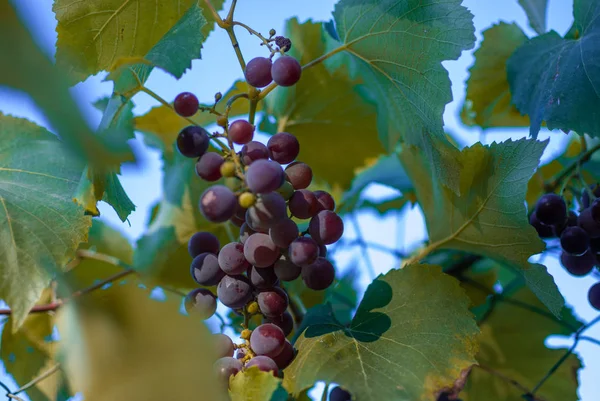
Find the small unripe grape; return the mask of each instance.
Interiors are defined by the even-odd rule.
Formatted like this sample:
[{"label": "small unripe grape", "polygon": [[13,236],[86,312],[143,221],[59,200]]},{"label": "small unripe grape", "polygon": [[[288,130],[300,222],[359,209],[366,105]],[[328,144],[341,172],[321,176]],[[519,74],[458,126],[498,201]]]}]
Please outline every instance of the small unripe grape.
[{"label": "small unripe grape", "polygon": [[234,177],[235,175],[235,163],[234,163],[230,161],[225,161],[227,162],[222,163],[220,167],[220,172],[222,176],[227,178]]},{"label": "small unripe grape", "polygon": [[218,116],[216,120],[217,124],[218,125],[222,127],[226,127],[228,123],[228,120],[226,116],[222,115],[220,116]]},{"label": "small unripe grape", "polygon": [[254,301],[248,305],[247,310],[250,314],[257,314],[259,311],[258,303]]},{"label": "small unripe grape", "polygon": [[240,336],[241,336],[241,338],[245,340],[249,340],[251,336],[252,332],[251,330],[247,329],[243,329]]},{"label": "small unripe grape", "polygon": [[253,193],[247,192],[243,192],[239,197],[239,203],[242,208],[247,209],[253,206],[256,202],[256,197]]}]

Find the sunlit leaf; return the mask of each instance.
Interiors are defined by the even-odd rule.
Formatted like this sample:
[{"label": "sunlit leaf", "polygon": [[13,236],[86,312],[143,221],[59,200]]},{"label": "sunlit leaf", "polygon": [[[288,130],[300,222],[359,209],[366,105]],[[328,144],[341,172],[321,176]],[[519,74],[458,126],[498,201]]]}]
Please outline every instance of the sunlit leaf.
[{"label": "sunlit leaf", "polygon": [[80,242],[85,241],[91,221],[82,208],[73,202],[72,196],[77,186],[83,167],[54,135],[29,121],[0,114],[0,131],[2,138],[0,145],[0,250],[0,271],[3,278],[0,284],[0,298],[6,300],[13,312],[14,329],[22,323],[29,310],[40,297],[53,275],[62,269],[73,255]]},{"label": "sunlit leaf", "polygon": [[[229,394],[232,401],[278,401],[272,399],[273,395],[279,388],[282,381],[280,378],[274,377],[272,373],[260,371],[257,367],[253,367],[243,371],[230,378],[230,387]],[[286,395],[282,400],[287,400],[287,392]]]},{"label": "sunlit leaf", "polygon": [[464,123],[470,126],[477,125],[484,129],[495,127],[514,127],[529,126],[529,118],[522,115],[511,102],[511,97],[509,85],[507,78],[506,63],[508,59],[516,49],[526,41],[527,37],[516,24],[499,23],[483,32],[484,39],[479,49],[474,53],[475,63],[470,69],[470,76],[467,82],[466,100],[461,112],[461,118]]},{"label": "sunlit leaf", "polygon": [[579,0],[574,2],[574,24],[569,34],[563,38],[553,31],[531,39],[517,50],[508,61],[507,68],[509,81],[514,103],[521,112],[528,114],[531,120],[530,135],[536,137],[544,120],[550,129],[573,130],[580,133],[587,133],[592,136],[600,136],[600,114],[596,113],[600,106],[600,42],[596,39],[600,32],[600,3],[594,0]]},{"label": "sunlit leaf", "polygon": [[289,391],[296,395],[319,380],[337,383],[347,389],[359,400],[432,400],[442,388],[451,387],[462,371],[472,366],[477,348],[476,340],[478,329],[468,309],[469,301],[455,279],[442,273],[440,266],[413,265],[400,270],[394,270],[375,280],[368,288],[355,316],[349,326],[345,326],[336,321],[331,311],[317,316],[295,344],[300,353],[285,372],[284,385]]},{"label": "sunlit leaf", "polygon": [[402,149],[401,159],[415,186],[417,197],[425,215],[431,247],[435,249],[457,249],[493,258],[522,272],[532,290],[553,313],[559,314],[564,302],[552,278],[542,265],[528,263],[529,257],[544,251],[545,245],[528,221],[524,201],[528,182],[538,164],[547,142],[522,139],[484,146],[479,143],[461,151],[460,165],[455,167],[460,174],[461,196],[457,196],[439,183],[432,181],[427,159],[416,151],[409,148]]}]

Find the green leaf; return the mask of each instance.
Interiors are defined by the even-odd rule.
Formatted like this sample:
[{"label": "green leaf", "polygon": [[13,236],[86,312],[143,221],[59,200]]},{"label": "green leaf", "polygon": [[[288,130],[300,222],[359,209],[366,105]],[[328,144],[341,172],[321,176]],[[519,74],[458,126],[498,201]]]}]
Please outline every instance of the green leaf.
[{"label": "green leaf", "polygon": [[192,260],[187,249],[187,242],[194,233],[200,231],[209,231],[216,235],[223,245],[229,242],[226,226],[230,228],[235,235],[239,234],[239,229],[231,224],[216,224],[208,222],[201,214],[198,207],[200,196],[208,187],[218,183],[209,183],[200,179],[195,173],[195,160],[183,157],[178,153],[174,153],[174,161],[165,163],[165,173],[163,183],[163,189],[164,197],[161,202],[157,215],[142,238],[138,241],[134,256],[134,265],[137,270],[158,283],[181,289],[190,289],[198,286],[190,277],[189,268]]},{"label": "green leaf", "polygon": [[[100,220],[94,219],[89,233],[87,242],[80,245],[79,249],[84,250],[89,250],[117,258],[122,262],[126,264],[132,264],[134,251],[132,246],[126,237],[118,230],[105,223]],[[123,268],[103,261],[82,258],[77,265],[66,273],[65,278],[69,283],[72,291],[80,290],[90,286],[101,280],[123,271]]]},{"label": "green leaf", "polygon": [[91,223],[90,217],[84,216],[84,210],[72,201],[72,195],[75,191],[83,167],[54,135],[29,121],[0,114],[0,132],[3,139],[0,143],[0,250],[0,272],[3,278],[0,288],[0,298],[6,300],[13,312],[13,327],[17,329],[49,283],[52,275],[60,271],[73,255],[80,242],[84,241]]},{"label": "green leaf", "polygon": [[38,47],[33,40],[30,34],[21,23],[9,2],[3,0],[0,4],[0,37],[11,39],[0,42],[0,52],[4,60],[11,60],[0,64],[0,85],[4,85],[27,93],[42,111],[53,128],[65,143],[78,155],[96,167],[103,167],[117,165],[121,162],[134,160],[131,150],[124,141],[113,142],[93,134],[70,94],[64,72],[57,68]]},{"label": "green leaf", "polygon": [[468,308],[469,301],[455,279],[443,274],[439,266],[421,265],[412,265],[400,270],[393,270],[375,280],[368,288],[350,326],[343,326],[334,319],[331,312],[322,314],[320,322],[309,326],[294,344],[300,353],[286,371],[283,385],[295,396],[319,380],[337,383],[347,389],[359,400],[434,400],[437,392],[446,387],[451,387],[454,381],[475,362],[477,327]]},{"label": "green leaf", "polygon": [[[406,204],[410,202],[412,204],[416,203],[416,199],[414,198],[414,194],[411,192],[406,195],[400,195],[389,199],[383,200],[372,201],[367,199],[363,201],[360,205],[360,211],[371,211],[377,213],[382,217],[391,212],[399,212]],[[339,211],[343,213],[343,210]]]},{"label": "green leaf", "polygon": [[574,13],[575,21],[571,31],[573,36],[562,38],[553,31],[530,40],[514,52],[508,61],[507,68],[509,81],[514,103],[521,113],[528,114],[531,120],[530,132],[533,137],[537,136],[543,121],[547,123],[549,129],[573,130],[580,133],[587,133],[592,136],[600,136],[600,116],[597,112],[600,107],[600,44],[596,37],[600,34],[600,4],[594,0],[579,0],[574,2]]},{"label": "green leaf", "polygon": [[[49,313],[37,313],[28,315],[21,327],[16,332],[12,331],[13,320],[9,318],[3,326],[0,355],[6,370],[11,374],[18,385],[23,386],[38,376],[44,373],[57,364],[54,358],[56,343],[51,340],[54,323],[54,315]],[[56,388],[63,375],[62,371],[58,371],[45,380],[44,386],[40,386],[41,382],[27,390],[27,395],[31,401],[52,401],[56,399]],[[46,289],[37,304],[49,304],[52,300],[52,293],[51,289]]]},{"label": "green leaf", "polygon": [[495,127],[514,127],[529,126],[529,118],[522,115],[511,102],[510,90],[507,78],[506,67],[507,60],[517,48],[527,41],[527,37],[516,24],[499,23],[483,32],[483,41],[479,49],[474,53],[475,63],[470,69],[470,76],[467,82],[467,89],[466,100],[461,112],[461,120],[468,126],[479,126],[484,129]]},{"label": "green leaf", "polygon": [[562,296],[544,266],[527,262],[529,257],[544,251],[545,245],[529,222],[524,204],[528,181],[531,177],[548,142],[522,139],[484,146],[479,143],[461,151],[460,164],[454,167],[460,175],[461,191],[459,197],[431,179],[430,167],[425,157],[414,149],[405,148],[401,154],[401,159],[416,188],[417,197],[425,215],[431,243],[428,249],[457,249],[489,257],[513,267],[521,272],[534,292],[551,311],[558,315],[564,303]]},{"label": "green leaf", "polygon": [[448,176],[446,165],[453,163],[457,153],[444,136],[442,115],[446,104],[452,100],[449,76],[441,61],[457,59],[463,50],[472,48],[475,42],[474,29],[471,13],[456,0],[441,2],[434,0],[408,0],[399,2],[395,0],[341,0],[335,7],[334,16],[342,48],[352,56],[345,61],[350,62],[355,75],[361,78],[372,93],[371,97],[377,102],[379,136],[387,151],[394,151],[399,141],[418,146],[428,155],[429,161],[436,167],[435,171],[444,184],[458,192],[458,183],[455,176]]},{"label": "green leaf", "polygon": [[[140,131],[145,134],[146,141],[149,145],[157,148],[171,156],[174,149],[173,145],[180,131],[186,126],[190,125],[190,121],[182,117],[175,113],[172,107],[163,105],[151,109],[145,115],[136,117],[134,121],[136,130]],[[226,103],[235,95],[246,93],[249,87],[245,81],[236,81],[232,87],[223,96],[219,104],[224,108]],[[247,100],[240,99],[234,102],[229,114],[229,118],[249,113],[249,104]],[[199,112],[190,118],[190,119],[200,126],[207,126],[215,123],[215,116],[207,112]],[[262,111],[262,102],[257,106],[257,111]],[[213,105],[202,105],[205,107],[210,107]]]},{"label": "green leaf", "polygon": [[540,35],[546,32],[546,24],[547,12],[548,0],[518,0],[518,2],[525,11],[529,20],[530,26]]},{"label": "green leaf", "polygon": [[405,171],[396,154],[381,156],[370,163],[370,165],[357,173],[349,190],[345,192],[338,208],[342,212],[347,212],[355,208],[361,193],[366,187],[372,183],[378,183],[398,190],[404,193],[413,189],[413,185]]},{"label": "green leaf", "polygon": [[[157,65],[179,78],[191,64],[191,60],[200,57],[200,50],[206,35],[201,29],[207,24],[200,8],[195,0],[170,0],[159,3],[147,2],[134,2],[126,0],[93,0],[74,3],[68,0],[57,0],[53,7],[58,23],[57,64],[67,69],[74,81],[80,81],[103,70],[112,71],[126,64],[148,63],[151,67]],[[220,0],[215,3],[224,3]]]},{"label": "green leaf", "polygon": [[[302,79],[292,87],[279,87],[266,98],[266,113],[277,118],[277,132],[289,132],[297,137],[300,143],[300,153],[298,159],[309,164],[319,179],[334,187],[348,188],[354,176],[354,169],[363,166],[366,159],[375,157],[384,151],[376,136],[376,107],[374,103],[364,100],[361,95],[362,87],[358,86],[359,81],[350,78],[346,68],[338,68],[331,72],[323,63],[302,71]],[[287,21],[285,35],[292,40],[293,46],[289,53],[303,64],[310,62],[326,52],[322,26],[311,21],[301,24],[294,18]],[[331,157],[335,153],[344,157]]]},{"label": "green leaf", "polygon": [[[512,294],[505,294],[518,303],[498,301],[488,318],[481,325],[481,345],[477,360],[482,367],[492,370],[531,389],[536,385],[565,353],[565,349],[550,349],[545,346],[545,341],[549,335],[569,335],[580,326],[568,308],[563,309],[560,321],[552,316],[544,305],[539,302],[534,294],[524,286]],[[466,401],[495,400],[517,401],[522,400],[523,392],[500,377],[480,368],[474,367],[460,398]],[[546,401],[578,401],[577,390],[578,386],[577,371],[582,365],[576,355],[570,355],[567,359],[539,390],[535,396]],[[577,322],[576,326],[569,328],[567,322]]]},{"label": "green leaf", "polygon": [[[230,378],[230,387],[229,394],[232,401],[271,401],[274,394],[280,387],[282,380],[276,377],[270,372],[259,371],[258,367],[252,367],[241,372]],[[287,396],[282,399],[286,400]]]},{"label": "green leaf", "polygon": [[209,332],[201,320],[179,314],[180,300],[168,299],[162,303],[149,299],[149,291],[112,285],[108,290],[92,293],[69,302],[59,310],[58,325],[62,340],[61,363],[65,368],[74,387],[82,392],[87,401],[113,401],[117,400],[140,401],[187,400],[198,398],[200,393],[202,399],[220,401],[225,399],[219,384],[214,379],[211,367],[216,356]]}]

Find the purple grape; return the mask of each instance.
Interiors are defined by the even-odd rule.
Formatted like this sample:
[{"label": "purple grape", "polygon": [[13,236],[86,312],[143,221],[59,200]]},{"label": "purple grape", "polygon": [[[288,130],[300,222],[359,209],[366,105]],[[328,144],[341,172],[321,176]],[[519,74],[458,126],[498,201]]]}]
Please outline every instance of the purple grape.
[{"label": "purple grape", "polygon": [[273,375],[277,377],[279,372],[277,365],[273,360],[273,359],[266,356],[260,356],[260,355],[253,358],[246,363],[246,369],[251,368],[249,367],[256,366],[260,370],[266,372],[273,372]]},{"label": "purple grape", "polygon": [[220,245],[219,241],[216,236],[209,232],[197,232],[189,239],[188,244],[188,251],[191,257],[193,258],[199,255],[199,254],[207,252],[215,254],[219,253]]},{"label": "purple grape", "polygon": [[264,318],[263,323],[271,323],[276,325],[281,328],[284,333],[286,337],[293,331],[294,325],[293,317],[290,313],[286,311],[280,316],[272,318],[266,317]]},{"label": "purple grape", "polygon": [[199,106],[199,102],[196,96],[189,92],[182,92],[175,97],[174,104],[174,109],[176,113],[183,117],[190,117],[194,115],[198,110]]},{"label": "purple grape", "polygon": [[276,357],[272,358],[280,370],[282,370],[289,366],[295,357],[296,353],[294,348],[292,344],[286,339],[283,349]]},{"label": "purple grape", "polygon": [[275,162],[268,160],[257,160],[252,163],[246,172],[246,183],[251,192],[258,194],[265,194],[277,190],[282,184],[284,180],[284,173],[280,165]]},{"label": "purple grape", "polygon": [[281,220],[274,225],[269,229],[269,234],[274,244],[281,248],[287,248],[297,237],[298,239],[299,231],[297,224],[291,219],[286,218]]},{"label": "purple grape", "polygon": [[[584,188],[582,191],[581,199],[583,208],[588,208],[590,205],[590,197],[588,191]],[[589,187],[595,197],[600,197],[600,184],[596,183],[597,184],[593,184],[589,185]]]},{"label": "purple grape", "polygon": [[245,244],[246,241],[252,234],[257,233],[246,223],[244,223],[240,228],[240,234],[239,236],[241,244]]},{"label": "purple grape", "polygon": [[327,247],[325,245],[321,244],[319,244],[319,256],[324,257],[328,256],[327,255]]},{"label": "purple grape", "polygon": [[255,288],[260,289],[269,289],[275,286],[278,282],[278,278],[275,274],[273,267],[259,268],[252,266],[248,271],[247,275],[250,281]]},{"label": "purple grape", "polygon": [[592,217],[596,222],[600,224],[600,199],[595,199],[592,203],[590,207],[589,206],[591,213]]},{"label": "purple grape", "polygon": [[343,236],[344,228],[343,220],[334,212],[327,210],[323,210],[314,217],[311,220],[309,224],[309,234],[319,243],[326,245],[333,244]]},{"label": "purple grape", "polygon": [[281,56],[272,64],[271,71],[272,79],[279,85],[285,87],[293,86],[300,80],[302,72],[302,67],[296,59],[290,56]]},{"label": "purple grape", "polygon": [[255,141],[251,141],[244,145],[241,151],[241,159],[245,166],[250,166],[254,162],[258,160],[269,159],[269,153],[267,147],[263,144],[259,142]]},{"label": "purple grape", "polygon": [[307,188],[310,184],[312,180],[312,171],[310,167],[306,164],[302,162],[294,162],[286,167],[285,172],[286,178],[292,185],[295,190]]},{"label": "purple grape", "polygon": [[189,126],[182,129],[179,134],[176,141],[179,152],[185,157],[194,158],[202,156],[207,150],[209,146],[210,139],[207,131],[201,127],[197,126]]},{"label": "purple grape", "polygon": [[252,287],[248,279],[244,276],[239,275],[237,276],[224,276],[219,283],[217,289],[217,295],[220,301],[226,306],[233,309],[239,309],[246,305],[252,298]]},{"label": "purple grape", "polygon": [[350,393],[340,387],[334,387],[331,391],[329,395],[329,400],[332,401],[350,401],[352,400],[351,395]]},{"label": "purple grape", "polygon": [[555,233],[553,229],[553,226],[548,226],[543,224],[539,221],[535,212],[535,210],[530,216],[530,225],[532,225],[536,230],[540,238],[551,238],[555,236]]},{"label": "purple grape", "polygon": [[560,256],[560,260],[562,265],[571,275],[580,277],[589,274],[592,270],[597,262],[595,255],[591,251],[587,251],[587,252],[580,256],[575,256],[563,251]]},{"label": "purple grape", "polygon": [[320,210],[320,205],[317,198],[311,191],[304,189],[296,190],[289,201],[289,208],[291,213],[296,217],[300,219],[307,219],[312,217],[316,215]]},{"label": "purple grape", "polygon": [[217,256],[211,253],[205,252],[195,257],[191,264],[191,274],[194,280],[199,284],[209,286],[216,285],[222,279],[225,274],[219,266]]},{"label": "purple grape", "polygon": [[226,245],[222,248],[218,256],[219,265],[224,272],[229,275],[239,275],[244,273],[250,267],[250,263],[244,258],[244,246],[240,243],[234,242]]},{"label": "purple grape", "polygon": [[259,326],[253,331],[250,337],[250,346],[256,354],[266,356],[271,358],[278,355],[283,349],[285,341],[285,336],[282,330],[274,324],[267,323]]},{"label": "purple grape", "polygon": [[270,192],[259,196],[255,204],[247,210],[246,219],[251,227],[255,227],[267,230],[283,219],[287,219],[287,206],[285,201],[281,195],[275,192]]},{"label": "purple grape", "polygon": [[[568,211],[567,220],[562,224],[556,226],[550,227],[553,228],[554,234],[555,236],[560,237],[565,228],[577,226],[578,218],[577,214],[573,211],[569,210],[571,211]],[[546,226],[542,225],[544,227],[548,227],[550,226]]]},{"label": "purple grape", "polygon": [[280,280],[285,281],[292,281],[296,279],[300,276],[302,269],[301,267],[292,263],[289,259],[282,255],[279,260],[275,263],[274,268],[275,273]]},{"label": "purple grape", "polygon": [[583,228],[588,234],[590,238],[600,238],[600,225],[592,218],[590,207],[582,211],[578,217],[578,223],[579,227]]},{"label": "purple grape", "polygon": [[323,290],[329,287],[333,283],[335,276],[335,271],[333,265],[327,259],[320,257],[312,264],[307,266],[303,266],[301,275],[303,281],[308,288],[314,290]]},{"label": "purple grape", "polygon": [[288,252],[290,261],[294,264],[300,266],[304,266],[312,264],[319,256],[319,247],[316,241],[311,238],[307,237],[299,237],[290,244]]},{"label": "purple grape", "polygon": [[196,164],[196,172],[198,176],[206,181],[213,182],[219,180],[222,176],[220,170],[220,168],[224,161],[223,157],[217,153],[213,152],[208,152],[203,155]]},{"label": "purple grape", "polygon": [[240,219],[235,215],[233,216],[232,216],[230,220],[232,224],[233,224],[236,226],[241,228],[244,223],[245,225],[245,219]]},{"label": "purple grape", "polygon": [[219,358],[226,357],[233,357],[234,353],[234,344],[230,337],[222,333],[218,333],[213,335],[214,346],[217,354]]},{"label": "purple grape", "polygon": [[249,61],[247,64],[244,72],[245,78],[249,85],[253,86],[257,88],[262,88],[268,85],[272,80],[272,76],[271,72],[272,64],[271,59],[263,57],[256,57]]},{"label": "purple grape", "polygon": [[595,284],[589,289],[588,295],[588,299],[591,306],[597,310],[600,310],[600,282]]},{"label": "purple grape", "polygon": [[255,233],[246,240],[244,244],[244,253],[246,260],[256,267],[263,268],[271,266],[276,262],[280,255],[280,251],[267,234],[259,233]]},{"label": "purple grape", "polygon": [[255,127],[246,120],[237,120],[230,124],[228,131],[228,136],[234,143],[243,145],[251,141],[253,138]]},{"label": "purple grape", "polygon": [[185,310],[189,314],[195,314],[199,315],[201,319],[207,319],[213,315],[216,311],[217,305],[216,298],[212,292],[207,289],[199,288],[188,293],[184,301]]},{"label": "purple grape", "polygon": [[230,189],[223,185],[214,185],[205,190],[200,199],[199,205],[202,215],[211,222],[216,223],[221,223],[230,219],[235,213],[237,206],[237,198]]},{"label": "purple grape", "polygon": [[536,205],[536,213],[537,217],[542,224],[551,225],[555,225],[562,224],[567,218],[567,207],[563,198],[556,194],[550,193],[542,196],[538,201]]},{"label": "purple grape", "polygon": [[287,164],[293,162],[296,157],[298,156],[300,147],[299,143],[295,136],[285,132],[280,132],[271,137],[267,142],[267,146],[269,153],[271,159],[281,164]]},{"label": "purple grape", "polygon": [[334,211],[335,209],[335,201],[332,196],[328,192],[320,190],[318,190],[313,192],[313,193],[317,199],[322,209],[320,210],[327,210]]},{"label": "purple grape", "polygon": [[238,359],[230,357],[224,357],[219,359],[214,363],[213,367],[214,371],[217,376],[218,380],[225,385],[228,385],[230,376],[235,375],[241,371],[242,371],[243,367],[242,363]]},{"label": "purple grape", "polygon": [[280,288],[275,287],[268,290],[262,291],[257,295],[257,300],[261,313],[265,316],[273,318],[280,316],[285,312],[289,304],[289,300],[287,294]]},{"label": "purple grape", "polygon": [[579,256],[584,254],[588,250],[590,243],[590,239],[586,231],[579,227],[575,226],[576,227],[567,227],[562,233],[560,239],[561,246],[564,251],[572,255]]}]

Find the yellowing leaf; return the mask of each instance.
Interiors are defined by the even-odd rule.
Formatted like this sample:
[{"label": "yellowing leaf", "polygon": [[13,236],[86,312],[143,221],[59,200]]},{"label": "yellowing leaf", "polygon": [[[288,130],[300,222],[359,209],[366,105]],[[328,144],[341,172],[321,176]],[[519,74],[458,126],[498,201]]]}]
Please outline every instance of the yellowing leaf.
[{"label": "yellowing leaf", "polygon": [[80,389],[87,401],[153,401],[202,399],[220,401],[225,399],[218,382],[214,377],[211,368],[215,357],[208,331],[200,320],[184,316],[179,311],[180,302],[171,301],[159,302],[150,299],[147,292],[141,289],[134,291],[130,288],[114,286],[106,290],[95,293],[91,296],[81,297],[61,308],[59,315],[59,330],[64,344],[61,352],[63,364],[76,389]]},{"label": "yellowing leaf", "polygon": [[529,257],[544,251],[545,245],[528,221],[524,201],[528,182],[538,164],[547,142],[522,139],[500,143],[494,143],[489,147],[477,144],[463,150],[460,155],[460,165],[454,166],[460,177],[461,196],[457,196],[451,191],[431,179],[431,169],[425,157],[413,148],[403,148],[401,159],[415,186],[418,200],[424,211],[431,244],[429,249],[456,249],[490,257],[519,270],[526,278],[529,286],[545,305],[555,314],[559,314],[564,302],[552,278],[542,265],[528,263]]},{"label": "yellowing leaf", "polygon": [[[376,108],[374,104],[363,99],[360,93],[359,81],[350,78],[346,68],[338,68],[332,72],[321,64],[304,70],[300,81],[292,87],[279,87],[266,98],[266,111],[277,118],[277,131],[289,132],[297,137],[300,143],[300,153],[298,159],[309,164],[317,177],[334,187],[349,188],[356,168],[363,166],[368,158],[376,157],[384,151],[376,136]],[[300,24],[297,19],[290,19],[286,27],[286,35],[292,39],[293,46],[289,53],[304,65],[326,52],[321,24],[310,22]],[[344,157],[335,157],[336,154]]]},{"label": "yellowing leaf", "polygon": [[[536,385],[565,353],[565,349],[549,349],[544,344],[547,337],[551,335],[569,335],[579,326],[569,329],[567,323],[574,320],[570,310],[563,308],[562,323],[552,318],[548,311],[527,288],[523,287],[513,294],[506,294],[511,299],[531,307],[527,308],[499,300],[490,314],[481,326],[482,333],[480,350],[477,359],[482,368],[473,367],[464,390],[459,397],[465,401],[493,400],[514,401],[522,400],[523,392],[498,376],[491,373],[485,369],[494,371],[531,389]],[[576,355],[570,355],[567,359],[539,390],[536,394],[537,399],[548,401],[578,401],[577,390],[578,386],[577,371],[582,365]]]},{"label": "yellowing leaf", "polygon": [[516,24],[499,23],[483,32],[484,39],[479,49],[474,53],[475,63],[470,69],[470,75],[467,85],[466,101],[461,112],[461,118],[464,123],[470,126],[478,125],[484,129],[494,127],[516,127],[529,126],[529,118],[522,115],[511,102],[511,95],[507,78],[506,65],[507,60],[516,49],[526,41],[527,37]]},{"label": "yellowing leaf", "polygon": [[31,307],[37,302],[53,275],[60,271],[72,257],[80,242],[85,241],[92,219],[84,214],[84,210],[72,201],[72,196],[78,184],[83,167],[54,135],[29,121],[0,114],[0,195],[0,273],[3,279],[0,283],[0,297],[8,303],[13,312],[13,324],[15,329],[22,323]]},{"label": "yellowing leaf", "polygon": [[[200,57],[200,49],[208,31],[201,31],[206,22],[195,0],[171,0],[160,2],[155,2],[124,0],[89,0],[78,2],[67,0],[57,0],[53,7],[58,23],[57,61],[58,65],[65,67],[76,81],[81,81],[88,76],[120,64],[119,58],[142,58],[179,76],[190,64],[192,59]],[[179,50],[169,57],[162,46],[172,48],[175,44]],[[224,0],[218,0],[214,2],[221,5]]]},{"label": "yellowing leaf", "polygon": [[376,279],[368,288],[351,323],[346,327],[335,320],[330,309],[322,307],[309,319],[313,321],[295,343],[299,353],[295,360],[285,371],[284,385],[293,395],[297,395],[317,381],[335,382],[348,389],[357,400],[366,401],[394,400],[431,401],[441,389],[451,386],[458,377],[475,362],[478,329],[468,307],[469,301],[455,279],[443,273],[440,267],[428,265],[412,265],[400,270],[394,270]]},{"label": "yellowing leaf", "polygon": [[260,371],[256,366],[251,368],[237,374],[230,378],[230,388],[229,393],[232,401],[271,401],[273,395],[280,386],[282,380],[273,376],[272,372],[266,372]]}]

